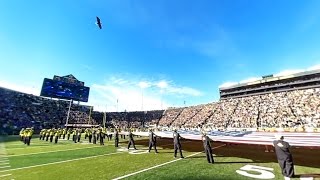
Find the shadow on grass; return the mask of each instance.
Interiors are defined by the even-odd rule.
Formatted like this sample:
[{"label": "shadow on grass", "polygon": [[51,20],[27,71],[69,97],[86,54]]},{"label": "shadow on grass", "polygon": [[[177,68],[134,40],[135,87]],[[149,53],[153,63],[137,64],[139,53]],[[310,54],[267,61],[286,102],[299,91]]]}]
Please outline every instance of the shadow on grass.
[{"label": "shadow on grass", "polygon": [[[196,156],[188,157],[188,159],[203,159],[201,158],[206,159],[206,155],[202,155],[204,156]],[[213,158],[220,157],[225,157],[223,156],[213,156]]]},{"label": "shadow on grass", "polygon": [[[249,159],[254,163],[268,163],[272,162],[278,164],[275,152],[265,152],[265,145],[253,145],[239,144],[237,145],[233,144],[231,145],[226,145],[219,148],[213,149],[213,154],[215,154],[215,157],[235,157]],[[303,148],[292,148],[291,151],[293,155],[294,165],[298,165],[302,166],[318,168],[320,167],[320,153],[319,149]],[[181,142],[183,151],[194,152],[199,152],[204,150],[203,145],[201,141],[183,140]],[[171,150],[173,154],[173,143],[172,139],[166,138],[160,138],[157,143],[157,147],[162,147],[162,148],[166,150]],[[148,146],[148,139],[141,141],[137,139],[136,144]],[[216,147],[226,144],[221,142],[213,142],[211,147]],[[203,156],[197,156],[192,158],[205,158],[203,153]],[[160,148],[159,149],[160,153],[162,153]]]},{"label": "shadow on grass", "polygon": [[295,178],[312,178],[310,177],[315,178],[320,178],[320,174],[298,174],[293,177]]},{"label": "shadow on grass", "polygon": [[[250,161],[241,161],[237,162],[216,162],[213,164],[244,164],[253,163]],[[265,162],[263,163],[267,163],[269,162]]]}]

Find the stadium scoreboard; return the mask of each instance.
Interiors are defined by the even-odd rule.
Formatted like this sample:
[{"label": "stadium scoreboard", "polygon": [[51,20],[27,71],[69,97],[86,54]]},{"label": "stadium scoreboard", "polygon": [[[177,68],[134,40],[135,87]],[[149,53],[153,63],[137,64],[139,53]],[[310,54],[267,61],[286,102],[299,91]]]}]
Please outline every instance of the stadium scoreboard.
[{"label": "stadium scoreboard", "polygon": [[56,98],[71,100],[79,101],[84,102],[88,102],[89,93],[90,89],[89,87],[84,86],[84,82],[79,81],[72,75],[64,76],[60,77],[55,75],[53,79],[45,78],[44,79],[40,95],[45,97]]}]

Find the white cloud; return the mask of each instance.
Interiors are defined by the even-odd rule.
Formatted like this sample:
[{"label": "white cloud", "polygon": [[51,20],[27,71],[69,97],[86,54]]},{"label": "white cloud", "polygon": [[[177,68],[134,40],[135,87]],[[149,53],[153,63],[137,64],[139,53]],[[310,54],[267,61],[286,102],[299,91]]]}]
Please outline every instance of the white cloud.
[{"label": "white cloud", "polygon": [[151,86],[149,82],[146,82],[142,81],[138,83],[138,86],[143,89],[147,88]]},{"label": "white cloud", "polygon": [[203,93],[195,89],[188,87],[167,87],[167,92],[169,93],[183,95],[197,96],[201,96],[202,94]]},{"label": "white cloud", "polygon": [[223,88],[232,86],[238,84],[237,82],[226,82],[224,83],[220,85],[219,84],[219,88]]},{"label": "white cloud", "polygon": [[[305,69],[287,69],[274,74],[272,75],[275,77],[291,75],[297,73],[308,71],[316,70],[320,70],[320,64],[317,64]],[[245,83],[252,82],[257,80],[261,80],[263,78],[261,77],[251,77],[240,81],[239,83]],[[226,82],[220,85],[219,84],[219,88],[228,87],[238,84],[237,82]]]},{"label": "white cloud", "polygon": [[307,71],[303,69],[291,69],[293,70],[287,69],[289,70],[284,70],[278,73],[272,75],[275,77],[281,76],[285,76],[297,73]]},{"label": "white cloud", "polygon": [[128,83],[127,81],[121,78],[111,77],[110,79],[112,83],[119,84],[117,85],[122,85]]},{"label": "white cloud", "polygon": [[3,87],[13,90],[29,94],[38,95],[40,95],[41,87],[37,86],[32,83],[25,83],[17,84],[9,82],[2,80],[0,80],[0,86]]},{"label": "white cloud", "polygon": [[305,69],[290,69],[284,70],[278,73],[274,74],[274,76],[284,76],[293,74],[307,71],[320,70],[320,64],[316,64],[316,65],[311,66]]},{"label": "white cloud", "polygon": [[[132,111],[151,110],[164,109],[175,104],[176,98],[184,97],[185,98],[203,95],[200,91],[199,91],[190,87],[176,85],[172,81],[168,81],[163,79],[157,80],[146,80],[144,78],[130,76],[130,78],[118,77],[110,77],[105,83],[99,84],[94,84],[90,86],[90,93],[89,102],[85,103],[80,103],[82,104],[94,106],[94,110],[103,111]],[[35,83],[11,83],[6,81],[0,80],[0,86],[10,89],[30,94],[39,95],[42,88],[33,84]]]},{"label": "white cloud", "polygon": [[162,102],[161,97],[155,93],[151,93],[147,89],[143,90],[138,86],[133,86],[126,84],[119,85],[119,84],[110,83],[102,85],[97,84],[91,85],[91,90],[90,94],[89,103],[95,106],[95,110],[104,111],[125,111],[123,110],[131,111],[152,110],[165,108],[168,106],[166,102]]},{"label": "white cloud", "polygon": [[240,81],[240,83],[245,83],[252,82],[263,79],[260,77],[261,78],[257,77],[251,77]]},{"label": "white cloud", "polygon": [[168,87],[168,83],[165,81],[163,80],[161,81],[156,84],[159,88],[163,89]]},{"label": "white cloud", "polygon": [[320,64],[312,66],[307,69],[309,71],[316,70],[320,70]]},{"label": "white cloud", "polygon": [[163,79],[159,80],[137,80],[140,78],[132,77],[126,79],[121,77],[111,77],[110,80],[103,84],[94,84],[91,86],[89,102],[88,104],[95,106],[95,110],[104,111],[134,111],[149,110],[164,109],[170,106],[169,105],[170,97],[193,96],[200,96],[203,94],[201,92],[195,89],[188,87],[178,86],[173,83]]}]

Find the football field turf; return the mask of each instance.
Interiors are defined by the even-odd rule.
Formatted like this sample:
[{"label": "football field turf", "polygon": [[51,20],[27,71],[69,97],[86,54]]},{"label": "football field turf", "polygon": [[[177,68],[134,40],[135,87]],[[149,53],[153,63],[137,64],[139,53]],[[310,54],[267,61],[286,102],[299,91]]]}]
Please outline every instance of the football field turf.
[{"label": "football field turf", "polygon": [[[22,143],[17,136],[9,136],[5,137],[1,137],[0,150],[0,179],[6,180],[43,179],[50,179],[54,180],[61,179],[81,179],[85,180],[90,179],[94,180],[101,179],[192,179],[206,180],[213,179],[223,179],[227,180],[240,179],[284,179],[282,175],[274,153],[268,153],[264,152],[264,146],[248,145],[228,145],[224,143],[213,142],[215,164],[208,164],[204,153],[202,153],[203,147],[201,141],[182,140],[182,146],[185,159],[173,158],[173,149],[172,139],[158,139],[158,147],[159,153],[155,154],[153,149],[150,154],[147,151],[148,139],[144,138],[136,138],[136,144],[138,151],[132,150],[126,151],[127,141],[122,139],[118,149],[114,147],[114,141],[106,141],[104,146],[89,144],[83,137],[80,143],[60,139],[57,145],[49,142],[40,140],[35,136],[31,141],[31,145],[27,146]],[[320,175],[320,149],[293,148],[292,150],[295,166],[295,171],[298,177],[293,179],[299,179],[306,176],[313,177],[313,179],[319,179]]]}]

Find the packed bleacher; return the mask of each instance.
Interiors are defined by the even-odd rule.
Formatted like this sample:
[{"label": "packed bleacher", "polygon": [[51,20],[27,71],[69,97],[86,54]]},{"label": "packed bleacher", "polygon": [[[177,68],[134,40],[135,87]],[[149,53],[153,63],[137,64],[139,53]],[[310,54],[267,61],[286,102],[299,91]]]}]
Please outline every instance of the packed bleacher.
[{"label": "packed bleacher", "polygon": [[[69,125],[78,125],[75,127],[81,127],[81,125],[102,125],[103,121],[104,113],[91,110],[89,106],[72,103],[69,115],[67,117],[70,101],[52,99],[19,92],[0,87],[0,134],[18,134],[21,128],[29,127],[33,127],[36,133],[45,128],[59,128],[64,126],[67,121]],[[106,113],[106,125],[124,128],[133,127],[149,126],[158,123],[163,114],[163,110],[155,110],[153,111],[123,112],[111,112]]]},{"label": "packed bleacher", "polygon": [[[106,112],[106,125],[122,128],[132,128],[149,127],[168,128],[197,129],[202,128],[212,130],[223,130],[229,128],[238,128],[267,129],[278,128],[289,129],[295,131],[302,131],[307,128],[312,128],[320,130],[320,88],[311,88],[307,89],[294,90],[235,98],[223,99],[217,102],[212,103],[180,108],[169,108],[164,111],[160,110],[156,111],[120,112]],[[43,128],[62,127],[66,122],[67,114],[69,105],[68,101],[50,99],[0,88],[0,116],[1,134],[10,134],[17,133],[22,127],[33,127],[36,132]],[[69,123],[88,124],[95,124],[102,125],[104,116],[103,112],[91,111],[88,106],[76,105],[72,105],[69,117]]]},{"label": "packed bleacher", "polygon": [[[36,132],[44,128],[60,127],[65,125],[67,117],[69,102],[62,100],[55,100],[38,96],[36,96],[15,91],[4,88],[0,88],[0,125],[1,127],[0,134],[16,134],[21,128],[28,127],[33,127]],[[87,106],[84,106],[73,104],[70,112],[69,119],[69,123],[87,123],[88,119],[88,110]]]},{"label": "packed bleacher", "polygon": [[[293,128],[297,129],[302,128],[320,128],[320,88],[313,88],[315,89],[298,90],[276,93],[270,93],[262,95],[253,96],[231,99],[222,100],[216,103],[206,104],[199,111],[199,106],[195,106],[182,109],[171,109],[166,111],[163,118],[160,120],[161,126],[171,126],[171,125],[182,128],[197,128],[201,124],[207,128],[212,129],[241,128]],[[188,118],[185,114],[193,116]],[[184,121],[180,120],[183,115]]]},{"label": "packed bleacher", "polygon": [[249,82],[245,82],[232,85],[227,87],[223,87],[223,86],[219,88],[220,92],[220,98],[223,99],[228,98],[245,97],[253,95],[258,95],[267,94],[272,92],[274,93],[278,92],[289,91],[293,89],[299,90],[306,89],[310,89],[320,87],[320,69],[315,70],[307,71],[289,75],[275,76],[271,75],[265,76],[255,81]]}]

